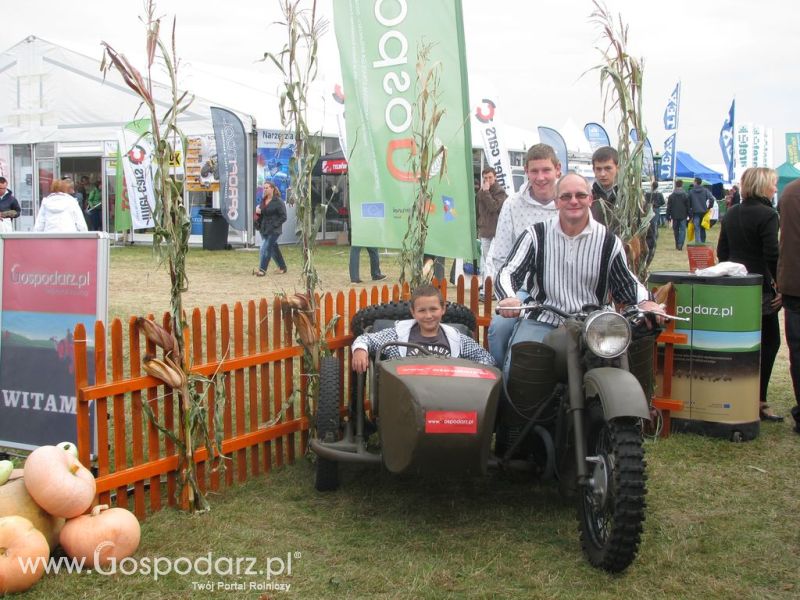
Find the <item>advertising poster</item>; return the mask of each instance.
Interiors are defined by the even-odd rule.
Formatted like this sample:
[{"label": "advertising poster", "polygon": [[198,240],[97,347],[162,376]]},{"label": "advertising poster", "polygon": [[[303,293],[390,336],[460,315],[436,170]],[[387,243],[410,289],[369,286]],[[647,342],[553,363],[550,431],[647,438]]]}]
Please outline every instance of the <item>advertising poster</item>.
[{"label": "advertising poster", "polygon": [[148,135],[149,127],[149,120],[143,119],[128,123],[121,131],[119,140],[121,157],[125,183],[127,187],[128,206],[130,211],[132,229],[136,230],[152,228],[155,224],[153,217],[156,203],[152,170],[152,158],[153,154],[152,137]]},{"label": "advertising poster", "polygon": [[259,130],[258,135],[257,162],[257,175],[256,206],[260,203],[263,197],[263,184],[268,181],[274,184],[279,191],[284,202],[287,200],[287,193],[290,183],[289,162],[294,153],[294,134],[275,130]]},{"label": "advertising poster", "polygon": [[400,248],[408,228],[409,214],[416,197],[418,174],[414,172],[412,157],[416,152],[415,121],[417,53],[424,44],[431,41],[429,65],[441,65],[437,104],[445,112],[436,127],[435,144],[447,149],[447,173],[441,180],[442,162],[439,157],[429,167],[432,198],[429,207],[426,252],[436,255],[472,260],[475,256],[474,240],[476,236],[468,86],[461,0],[403,3],[376,2],[365,0],[333,0],[334,23],[346,96],[345,103],[348,146],[350,212],[352,223],[352,243],[361,246]]},{"label": "advertising poster", "polygon": [[203,192],[219,192],[219,171],[217,160],[216,142],[213,133],[208,135],[189,137],[187,142],[185,186],[188,191]]},{"label": "advertising poster", "polygon": [[[684,410],[673,412],[673,417],[701,421],[726,422],[748,422],[757,419],[759,392],[759,364],[761,333],[760,303],[761,299],[761,277],[752,275],[730,283],[721,277],[719,283],[675,283],[677,316],[691,318],[688,323],[682,323],[674,331],[688,335],[688,345],[675,345],[672,397],[685,401]],[[660,382],[663,353],[661,349],[656,381]]]},{"label": "advertising poster", "polygon": [[246,134],[241,120],[231,111],[218,107],[210,107],[218,157],[219,183],[220,191],[219,198],[222,215],[228,222],[231,228],[241,231],[247,230],[246,208],[245,204],[247,196],[247,147]]},{"label": "advertising poster", "polygon": [[800,133],[797,132],[785,133],[786,161],[796,168],[800,168]]},{"label": "advertising poster", "polygon": [[[108,247],[108,236],[103,233],[92,232],[84,234],[63,234],[59,236],[25,233],[0,235],[0,263],[2,267],[0,310],[0,445],[25,449],[66,441],[77,442],[76,417],[75,367],[73,337],[76,324],[83,323],[89,337],[87,350],[89,358],[93,357],[95,319],[106,320]],[[94,365],[90,359],[89,374],[94,372]]]}]

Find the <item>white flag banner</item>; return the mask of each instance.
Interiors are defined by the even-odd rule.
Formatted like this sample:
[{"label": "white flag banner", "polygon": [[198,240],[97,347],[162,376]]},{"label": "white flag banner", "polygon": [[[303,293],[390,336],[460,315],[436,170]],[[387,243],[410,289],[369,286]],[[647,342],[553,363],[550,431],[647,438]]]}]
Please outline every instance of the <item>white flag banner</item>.
[{"label": "white flag banner", "polygon": [[484,152],[488,166],[495,169],[497,182],[501,185],[510,193],[514,193],[509,155],[505,143],[502,121],[498,117],[498,110],[496,101],[491,94],[481,94],[478,102],[473,101],[473,108],[472,113],[474,126],[481,132]]},{"label": "white flag banner", "polygon": [[751,167],[759,167],[763,166],[765,162],[764,145],[764,126],[757,124],[752,127],[751,147],[752,155],[750,161]]},{"label": "white flag banner", "polygon": [[149,135],[142,135],[127,128],[123,128],[120,134],[119,139],[122,163],[128,195],[131,217],[131,225],[133,230],[151,228],[155,225],[153,217],[155,206],[154,184],[151,165],[153,150],[151,139]]},{"label": "white flag banner", "polygon": [[773,149],[773,128],[766,128],[764,131],[764,153],[765,161],[763,166],[770,168],[774,168]]},{"label": "white flag banner", "polygon": [[735,164],[735,178],[739,182],[744,171],[751,166],[752,153],[752,131],[753,127],[752,123],[743,123],[735,126],[735,152],[734,156]]}]

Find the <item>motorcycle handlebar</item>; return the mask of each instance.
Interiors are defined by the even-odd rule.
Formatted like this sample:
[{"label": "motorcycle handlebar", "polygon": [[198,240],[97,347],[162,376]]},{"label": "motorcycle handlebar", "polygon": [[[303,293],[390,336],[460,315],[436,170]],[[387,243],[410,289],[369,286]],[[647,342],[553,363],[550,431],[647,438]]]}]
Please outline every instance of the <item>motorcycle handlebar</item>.
[{"label": "motorcycle handlebar", "polygon": [[[500,310],[515,311],[546,310],[566,319],[576,316],[551,305],[535,303],[529,303],[518,306],[506,307],[495,307],[495,314],[500,314]],[[670,315],[663,311],[643,311],[640,307],[632,305],[625,310],[631,310],[635,309],[637,315],[651,314],[655,316],[660,316],[670,320],[689,322],[690,318],[679,317],[674,315]]]}]

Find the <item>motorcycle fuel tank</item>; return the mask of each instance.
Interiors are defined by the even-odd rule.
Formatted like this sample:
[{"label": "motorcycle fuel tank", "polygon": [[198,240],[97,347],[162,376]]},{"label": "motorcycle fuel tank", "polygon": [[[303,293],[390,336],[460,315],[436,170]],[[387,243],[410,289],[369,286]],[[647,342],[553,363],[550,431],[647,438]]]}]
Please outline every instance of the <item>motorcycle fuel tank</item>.
[{"label": "motorcycle fuel tank", "polygon": [[464,359],[460,359],[417,356],[380,363],[377,386],[379,430],[384,464],[393,473],[418,473],[450,475],[477,475],[485,473],[490,449],[498,400],[502,382],[500,370]]}]

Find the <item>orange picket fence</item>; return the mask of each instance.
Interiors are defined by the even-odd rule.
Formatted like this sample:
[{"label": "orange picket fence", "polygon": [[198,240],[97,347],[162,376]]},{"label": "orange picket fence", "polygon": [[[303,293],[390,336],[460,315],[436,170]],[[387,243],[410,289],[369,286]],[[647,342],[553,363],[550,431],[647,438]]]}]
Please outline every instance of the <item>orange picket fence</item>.
[{"label": "orange picket fence", "polygon": [[[208,379],[196,383],[197,392],[208,394],[207,425],[212,437],[220,426],[223,431],[222,456],[209,456],[204,447],[195,452],[201,491],[216,491],[290,463],[306,452],[310,425],[302,371],[302,347],[295,342],[291,321],[282,315],[278,297],[270,304],[266,299],[230,306],[192,310],[184,336],[186,352],[191,356],[191,371]],[[132,509],[139,519],[161,508],[164,498],[170,506],[178,503],[178,458],[174,442],[158,429],[166,429],[180,439],[178,397],[158,379],[142,374],[141,359],[146,354],[156,354],[156,347],[140,335],[132,316],[126,326],[117,318],[108,326],[98,321],[90,338],[82,324],[74,331],[79,457],[84,464],[96,464],[98,501]],[[343,378],[348,377],[350,335],[349,324],[354,314],[364,306],[409,298],[408,286],[392,285],[319,297],[319,324],[339,317],[326,339],[329,348],[340,360]],[[439,284],[445,298],[469,306],[478,318],[479,338],[485,346],[492,310],[491,301],[479,305],[477,279],[473,279],[467,297],[463,276],[453,289],[444,282]],[[225,388],[221,415],[215,414],[215,381]],[[96,436],[96,454],[91,457],[92,435]],[[90,417],[90,405],[95,409],[94,426]],[[487,281],[487,298],[491,298],[491,281]],[[162,320],[167,328],[170,321],[166,313]],[[220,461],[225,461],[225,470],[220,469]],[[94,383],[89,385],[91,371]]]}]

